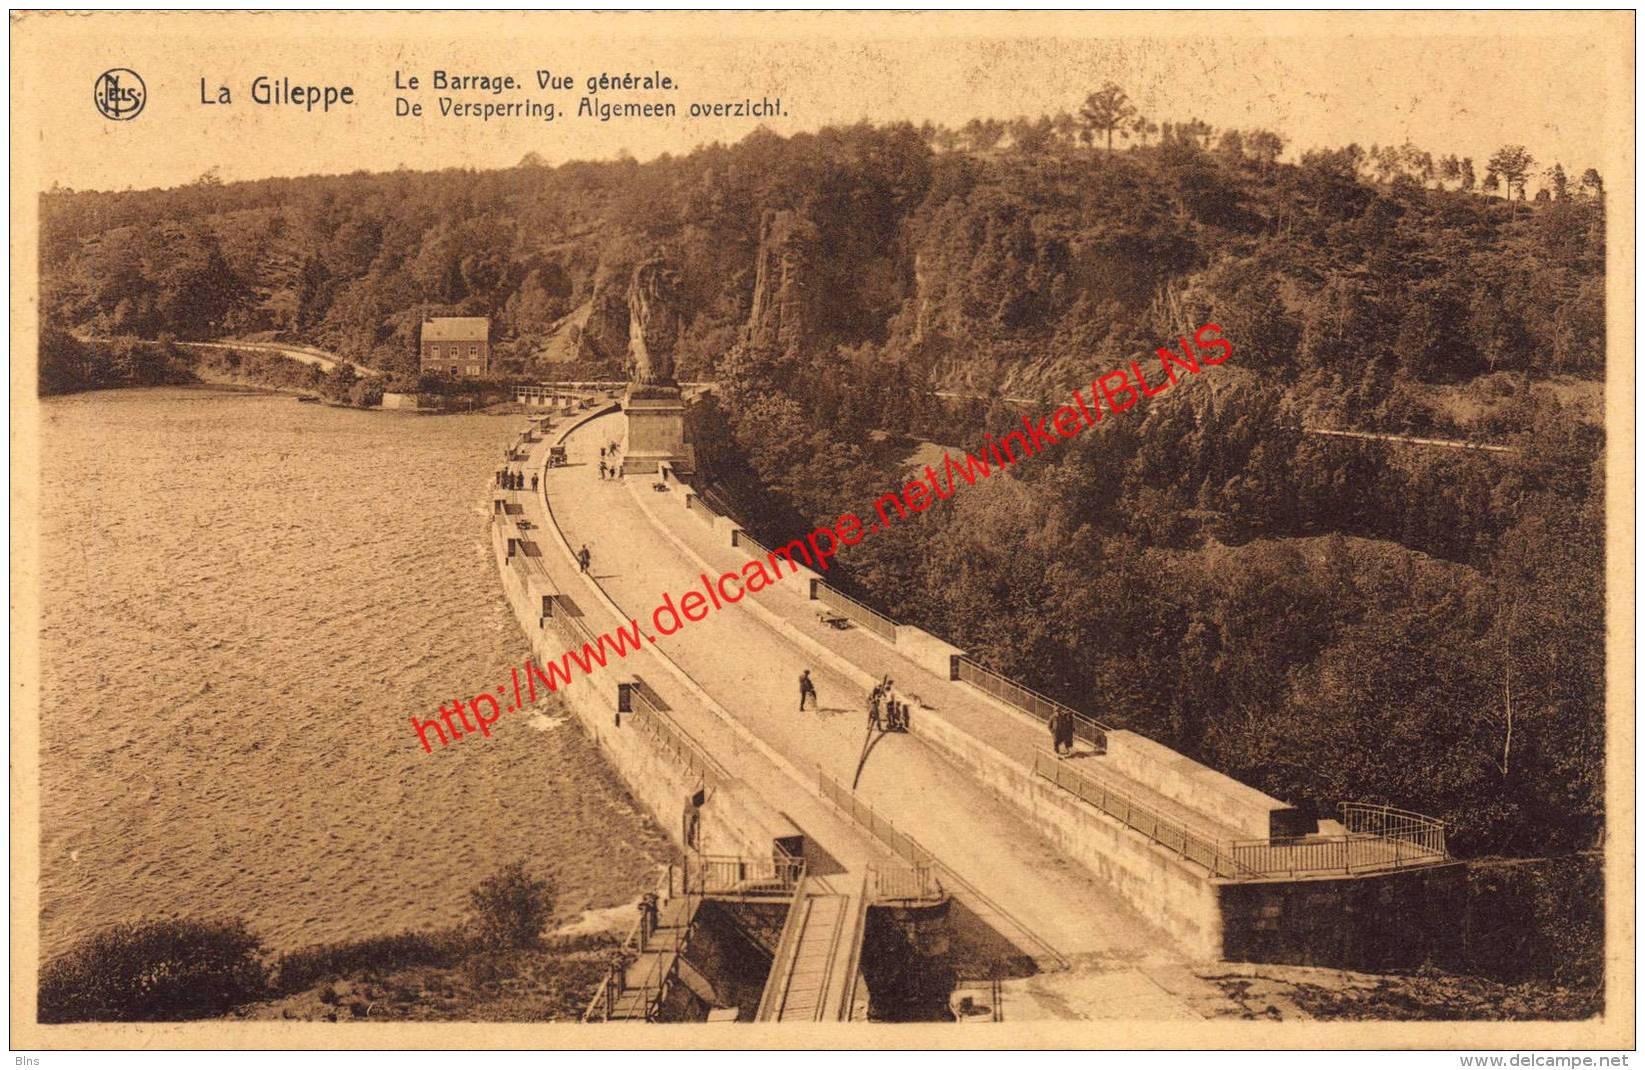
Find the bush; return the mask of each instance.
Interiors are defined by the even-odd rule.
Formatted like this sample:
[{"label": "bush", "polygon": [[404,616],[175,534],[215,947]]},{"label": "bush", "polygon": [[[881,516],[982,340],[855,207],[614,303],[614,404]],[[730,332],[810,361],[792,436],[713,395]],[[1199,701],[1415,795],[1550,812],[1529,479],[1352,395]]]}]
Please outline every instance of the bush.
[{"label": "bush", "polygon": [[475,919],[476,942],[480,947],[490,950],[533,947],[537,944],[543,928],[553,912],[553,888],[549,881],[532,878],[526,873],[524,863],[515,861],[481,883],[471,894],[471,910]]},{"label": "bush", "polygon": [[357,407],[367,408],[374,407],[381,404],[385,390],[385,381],[380,378],[368,378],[355,383],[349,390],[349,399],[351,404]]},{"label": "bush", "polygon": [[273,968],[270,986],[276,994],[287,995],[304,990],[320,982],[362,971],[388,972],[411,967],[447,968],[457,964],[469,951],[468,943],[461,934],[451,931],[424,932],[408,931],[399,934],[309,947],[281,955]]},{"label": "bush", "polygon": [[91,935],[41,969],[39,984],[39,1022],[48,1023],[83,1021],[177,1021],[220,1016],[236,1006],[265,995],[265,977],[261,941],[248,930],[243,920],[222,921],[168,919],[118,925]]}]

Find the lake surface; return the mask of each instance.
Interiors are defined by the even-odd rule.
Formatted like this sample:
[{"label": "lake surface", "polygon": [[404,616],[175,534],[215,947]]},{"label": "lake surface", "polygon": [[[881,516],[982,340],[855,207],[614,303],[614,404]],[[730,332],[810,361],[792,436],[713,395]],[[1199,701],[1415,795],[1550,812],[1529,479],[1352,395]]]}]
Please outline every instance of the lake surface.
[{"label": "lake surface", "polygon": [[571,720],[552,707],[498,724],[490,740],[475,738],[425,755],[408,721],[505,678],[526,657],[526,643],[504,601],[488,544],[489,480],[523,417],[378,414],[296,403],[290,397],[184,389],[87,393],[43,402],[41,817],[43,951],[48,954],[103,924],[161,915],[243,916],[272,948],[459,923],[473,885],[514,857],[557,882],[560,916],[630,900],[649,884],[666,846]]}]

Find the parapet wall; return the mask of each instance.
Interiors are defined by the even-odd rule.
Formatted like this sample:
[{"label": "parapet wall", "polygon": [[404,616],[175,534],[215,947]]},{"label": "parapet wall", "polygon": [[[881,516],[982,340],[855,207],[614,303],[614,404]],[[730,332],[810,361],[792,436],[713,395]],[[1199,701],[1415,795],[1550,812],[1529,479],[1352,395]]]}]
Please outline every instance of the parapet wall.
[{"label": "parapet wall", "polygon": [[1276,813],[1290,813],[1293,809],[1284,803],[1147,738],[1126,730],[1109,730],[1105,764],[1121,774],[1198,813],[1205,814],[1253,839],[1268,840]]}]

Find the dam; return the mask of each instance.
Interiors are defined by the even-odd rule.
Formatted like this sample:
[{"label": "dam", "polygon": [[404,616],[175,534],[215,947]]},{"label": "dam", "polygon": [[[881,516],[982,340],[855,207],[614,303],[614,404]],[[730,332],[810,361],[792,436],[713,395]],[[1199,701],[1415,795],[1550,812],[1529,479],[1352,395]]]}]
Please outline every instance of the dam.
[{"label": "dam", "polygon": [[[850,599],[799,566],[701,623],[661,636],[560,689],[568,709],[680,852],[589,1005],[586,1021],[784,1021],[1104,1019],[1192,1019],[1210,1014],[1224,996],[1195,969],[1226,960],[1379,969],[1418,964],[1452,935],[1462,869],[1447,856],[1441,823],[1383,806],[1344,804],[1337,820],[1320,820],[1139,735],[1070,709],[981,665],[959,648]],[[490,533],[507,598],[539,662],[554,660],[635,619],[648,630],[658,600],[770,554],[732,519],[705,502],[684,462],[659,460],[652,471],[600,478],[601,447],[629,440],[624,407],[611,390],[534,419],[510,449],[509,462],[540,481],[537,491],[494,491]],[[912,708],[905,732],[866,727],[867,693],[887,676]],[[1073,753],[1054,754],[1046,721],[1063,712],[1075,721]],[[796,681],[807,670],[818,702],[801,711]]]}]

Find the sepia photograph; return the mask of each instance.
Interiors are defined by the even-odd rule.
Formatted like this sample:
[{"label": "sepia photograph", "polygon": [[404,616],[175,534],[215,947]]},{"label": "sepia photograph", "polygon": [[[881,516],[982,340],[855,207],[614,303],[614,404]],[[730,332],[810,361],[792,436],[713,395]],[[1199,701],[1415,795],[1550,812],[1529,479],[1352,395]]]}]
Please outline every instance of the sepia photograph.
[{"label": "sepia photograph", "polygon": [[1630,1049],[1634,1047],[1634,12],[15,12],[11,13],[11,1044],[14,1050],[450,1048]]}]

